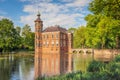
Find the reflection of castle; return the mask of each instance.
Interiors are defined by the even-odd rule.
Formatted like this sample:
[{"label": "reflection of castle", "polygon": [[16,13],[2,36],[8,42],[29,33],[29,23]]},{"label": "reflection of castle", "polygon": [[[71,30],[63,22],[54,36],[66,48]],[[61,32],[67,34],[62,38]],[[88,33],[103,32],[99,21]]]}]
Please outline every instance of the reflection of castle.
[{"label": "reflection of castle", "polygon": [[48,74],[54,75],[67,72],[70,71],[71,71],[72,67],[71,64],[70,60],[71,62],[71,56],[68,54],[64,54],[67,53],[71,52],[72,46],[72,33],[68,33],[66,29],[56,25],[56,26],[49,27],[44,30],[43,29],[43,23],[40,18],[40,14],[36,15],[39,17],[35,20],[35,77],[36,77],[44,75],[50,75]]}]

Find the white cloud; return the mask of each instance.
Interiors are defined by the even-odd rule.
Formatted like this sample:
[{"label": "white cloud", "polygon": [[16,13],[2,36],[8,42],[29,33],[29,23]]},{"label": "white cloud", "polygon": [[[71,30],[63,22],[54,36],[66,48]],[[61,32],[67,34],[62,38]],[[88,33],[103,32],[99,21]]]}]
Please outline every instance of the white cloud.
[{"label": "white cloud", "polygon": [[49,2],[53,0],[21,0],[19,1],[26,2],[36,3],[41,2]]},{"label": "white cloud", "polygon": [[74,2],[67,4],[65,4],[69,7],[80,7],[85,6],[91,1],[89,0],[75,0]]},{"label": "white cloud", "polygon": [[25,15],[21,16],[21,23],[27,24],[31,25],[33,30],[34,30],[34,21],[36,18],[36,17],[38,10],[38,8],[41,14],[41,19],[43,20],[44,28],[49,27],[47,26],[58,25],[65,27],[75,27],[73,26],[77,27],[74,25],[79,25],[77,26],[84,24],[85,24],[84,17],[85,15],[81,12],[86,12],[86,10],[84,10],[84,7],[86,7],[90,1],[91,0],[73,0],[75,1],[71,0],[59,0],[59,2],[63,2],[61,3],[66,2],[63,4],[59,3],[55,3],[51,2],[54,0],[21,0],[22,2],[27,1],[32,2],[29,4],[24,6],[24,7],[23,11],[29,14],[27,15]]},{"label": "white cloud", "polygon": [[4,17],[4,16],[0,16],[0,20],[6,17]]},{"label": "white cloud", "polygon": [[1,19],[6,18],[12,21],[13,20],[9,17],[5,16],[0,16],[0,20],[3,20]]}]

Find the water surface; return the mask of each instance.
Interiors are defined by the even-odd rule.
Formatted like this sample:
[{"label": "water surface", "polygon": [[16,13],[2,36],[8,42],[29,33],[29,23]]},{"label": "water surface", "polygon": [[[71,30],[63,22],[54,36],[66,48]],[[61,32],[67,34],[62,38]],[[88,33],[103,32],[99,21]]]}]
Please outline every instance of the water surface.
[{"label": "water surface", "polygon": [[15,55],[13,54],[9,54],[5,55],[2,55],[2,57],[0,57],[0,80],[34,80],[34,57],[32,56],[26,55],[28,56],[23,55],[19,56],[21,55],[17,55],[17,57],[15,53]]},{"label": "water surface", "polygon": [[[41,71],[42,76],[43,75],[48,75],[46,76],[53,75],[57,75],[69,72],[74,71],[80,71],[78,70],[85,71],[86,69],[86,68],[91,60],[92,60],[92,55],[90,54],[85,54],[87,55],[81,54],[76,54],[72,55],[72,58],[70,59],[71,56],[67,55],[62,55],[62,56],[55,54],[57,55],[53,54],[45,54],[41,56],[43,56],[42,58],[42,62],[41,67],[34,63],[35,62],[37,61],[34,61],[35,59],[33,55],[27,55],[30,53],[17,53],[19,54],[14,54],[0,55],[0,80],[34,80],[35,74],[35,73],[38,74],[38,71],[36,67],[38,67],[39,70],[42,66],[43,67]],[[71,64],[69,63],[72,62]]]}]

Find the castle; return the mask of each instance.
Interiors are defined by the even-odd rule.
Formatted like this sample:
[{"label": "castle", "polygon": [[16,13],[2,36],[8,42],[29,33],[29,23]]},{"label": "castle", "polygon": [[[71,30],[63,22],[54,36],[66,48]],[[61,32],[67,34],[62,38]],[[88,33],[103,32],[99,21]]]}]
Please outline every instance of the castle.
[{"label": "castle", "polygon": [[39,17],[35,20],[35,52],[50,53],[70,53],[72,48],[72,40],[73,42],[72,37],[72,33],[69,33],[66,29],[59,26],[58,25],[49,27],[44,30],[43,29],[43,22],[40,18],[40,12],[37,16]]},{"label": "castle", "polygon": [[66,54],[66,53],[70,53],[72,49],[72,33],[68,33],[68,31],[66,29],[59,26],[58,25],[49,27],[43,30],[43,22],[40,18],[40,13],[39,15],[38,13],[37,18],[35,21],[35,68],[34,66],[35,70],[35,78],[42,76],[48,76],[57,75],[69,72],[73,71],[72,70],[72,59],[70,54]]}]

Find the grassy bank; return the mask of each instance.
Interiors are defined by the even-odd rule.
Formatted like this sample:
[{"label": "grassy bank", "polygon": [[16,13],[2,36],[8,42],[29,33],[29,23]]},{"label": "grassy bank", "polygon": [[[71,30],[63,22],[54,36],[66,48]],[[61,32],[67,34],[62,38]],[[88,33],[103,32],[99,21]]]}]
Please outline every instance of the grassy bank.
[{"label": "grassy bank", "polygon": [[100,61],[94,61],[90,62],[90,63],[87,69],[87,72],[83,72],[79,71],[80,72],[75,72],[63,75],[56,76],[50,77],[44,77],[36,79],[38,80],[120,80],[120,55],[117,55],[119,56],[115,56],[117,57],[112,61],[108,63],[98,62]]},{"label": "grassy bank", "polygon": [[22,57],[27,56],[34,56],[34,51],[22,50],[18,50],[14,52],[5,52],[0,54],[0,59],[4,59],[4,57],[8,57],[12,55],[13,56],[17,57],[21,57],[22,55]]}]

